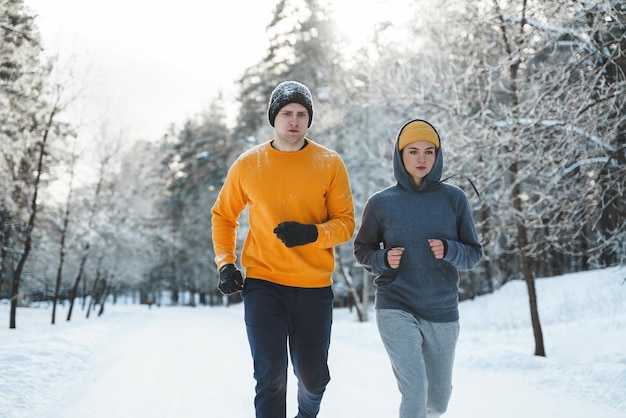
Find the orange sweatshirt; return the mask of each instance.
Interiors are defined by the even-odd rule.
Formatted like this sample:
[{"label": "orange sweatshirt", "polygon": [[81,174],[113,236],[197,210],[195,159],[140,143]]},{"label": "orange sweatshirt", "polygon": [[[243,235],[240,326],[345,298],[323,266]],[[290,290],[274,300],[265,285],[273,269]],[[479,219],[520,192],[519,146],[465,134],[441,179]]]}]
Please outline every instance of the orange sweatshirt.
[{"label": "orange sweatshirt", "polygon": [[[355,229],[353,200],[346,168],[339,154],[307,139],[309,145],[296,152],[282,152],[272,148],[269,141],[259,145],[242,154],[231,166],[224,184],[212,209],[212,230],[215,259],[218,269],[225,264],[235,263],[236,235],[240,215],[248,205],[249,229],[243,246],[241,264],[246,270],[246,277],[257,278],[288,286],[312,288],[330,286],[334,269],[334,252],[333,247],[349,240]],[[319,236],[315,242],[289,249],[272,231],[278,224],[287,221],[294,221],[306,224],[316,224]]]}]

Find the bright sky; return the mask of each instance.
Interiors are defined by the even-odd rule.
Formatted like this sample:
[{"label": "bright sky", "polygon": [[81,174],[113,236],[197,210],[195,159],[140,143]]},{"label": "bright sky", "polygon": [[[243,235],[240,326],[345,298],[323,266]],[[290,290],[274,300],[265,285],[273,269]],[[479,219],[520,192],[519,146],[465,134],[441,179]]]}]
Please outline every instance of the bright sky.
[{"label": "bright sky", "polygon": [[[26,6],[34,10],[47,54],[60,53],[62,57],[79,56],[80,65],[92,67],[90,73],[95,81],[90,84],[91,94],[95,94],[100,103],[91,102],[89,106],[96,114],[103,106],[120,118],[133,135],[152,139],[161,136],[171,123],[180,124],[187,118],[205,109],[220,90],[228,97],[235,92],[234,82],[246,68],[254,64],[264,55],[268,41],[265,30],[277,0],[230,0],[219,4],[194,0],[178,0],[174,3],[149,0],[111,0],[98,2],[79,0],[25,0]],[[338,1],[336,8],[340,26],[356,41],[363,42],[376,20],[393,10],[401,13],[402,7],[392,8],[383,0],[366,0],[358,4],[358,18],[352,2]],[[399,4],[405,0],[391,0]]]}]

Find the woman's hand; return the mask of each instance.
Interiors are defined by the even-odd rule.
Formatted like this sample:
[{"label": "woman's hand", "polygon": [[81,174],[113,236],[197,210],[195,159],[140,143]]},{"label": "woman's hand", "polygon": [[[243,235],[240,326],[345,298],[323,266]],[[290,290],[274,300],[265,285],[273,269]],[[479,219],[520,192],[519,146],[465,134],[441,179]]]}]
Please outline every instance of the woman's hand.
[{"label": "woman's hand", "polygon": [[400,262],[402,254],[405,248],[401,247],[396,247],[389,249],[387,252],[387,261],[390,267],[395,269],[399,267]]},{"label": "woman's hand", "polygon": [[443,241],[436,239],[429,239],[428,241],[431,248],[431,250],[433,254],[436,259],[442,259],[445,255],[445,249]]}]

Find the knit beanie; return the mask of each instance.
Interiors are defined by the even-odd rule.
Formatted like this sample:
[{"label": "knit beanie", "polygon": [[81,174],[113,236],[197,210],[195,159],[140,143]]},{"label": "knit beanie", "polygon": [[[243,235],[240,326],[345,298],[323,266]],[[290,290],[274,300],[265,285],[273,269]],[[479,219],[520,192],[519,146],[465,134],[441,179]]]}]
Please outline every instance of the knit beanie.
[{"label": "knit beanie", "polygon": [[404,125],[399,134],[398,147],[400,151],[407,145],[413,142],[420,141],[427,141],[433,143],[437,149],[440,147],[440,141],[439,136],[434,127],[427,122],[420,120],[414,120]]},{"label": "knit beanie", "polygon": [[308,128],[311,126],[313,115],[313,105],[311,93],[306,86],[296,81],[286,81],[279,84],[273,91],[270,98],[268,108],[268,118],[270,124],[273,128],[275,119],[279,111],[285,106],[291,103],[296,103],[300,104],[306,108],[309,116]]}]

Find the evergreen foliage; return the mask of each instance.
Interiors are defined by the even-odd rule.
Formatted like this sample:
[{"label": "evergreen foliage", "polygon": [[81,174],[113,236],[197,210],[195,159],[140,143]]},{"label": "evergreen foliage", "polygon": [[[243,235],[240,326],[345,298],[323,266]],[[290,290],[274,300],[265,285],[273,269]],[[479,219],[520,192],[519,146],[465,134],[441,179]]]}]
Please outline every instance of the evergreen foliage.
[{"label": "evergreen foliage", "polygon": [[[264,57],[234,81],[240,87],[234,127],[228,124],[221,96],[180,126],[147,143],[136,141],[102,158],[97,182],[79,185],[72,195],[67,256],[60,297],[66,299],[89,247],[80,295],[87,295],[96,277],[106,278],[109,293],[135,292],[144,301],[168,289],[175,303],[223,303],[216,291],[217,278],[210,239],[210,210],[232,161],[250,146],[271,139],[272,131],[267,121],[267,102],[274,87],[283,80],[297,80],[307,85],[313,94],[315,114],[309,137],[340,152],[350,174],[358,220],[368,195],[392,183],[391,151],[398,128],[415,116],[431,121],[445,139],[446,179],[468,192],[487,257],[476,270],[462,274],[462,299],[488,293],[510,280],[525,279],[531,285],[534,278],[621,264],[626,261],[626,117],[624,108],[626,99],[626,4],[623,0],[506,2],[497,0],[439,2],[438,11],[427,14],[414,2],[406,10],[406,23],[380,22],[367,45],[350,50],[333,18],[331,3],[318,0],[278,0],[267,29],[269,46]],[[0,5],[0,188],[1,253],[0,298],[11,298],[11,275],[24,245],[24,233],[34,189],[36,155],[53,102],[45,87],[50,84],[50,63],[42,63],[42,49],[33,18],[20,0],[1,0]],[[45,215],[33,231],[35,243],[20,290],[27,299],[47,299],[57,255],[63,212],[44,199]],[[368,279],[354,263],[350,241],[337,253],[359,290]],[[51,162],[69,160],[68,151],[59,146],[45,155],[47,178],[52,181]],[[341,279],[336,279],[338,301],[344,291]],[[53,140],[60,141],[65,132],[58,125]],[[245,216],[241,221],[239,240],[247,228]],[[465,177],[471,179],[481,193],[479,198]]]}]

